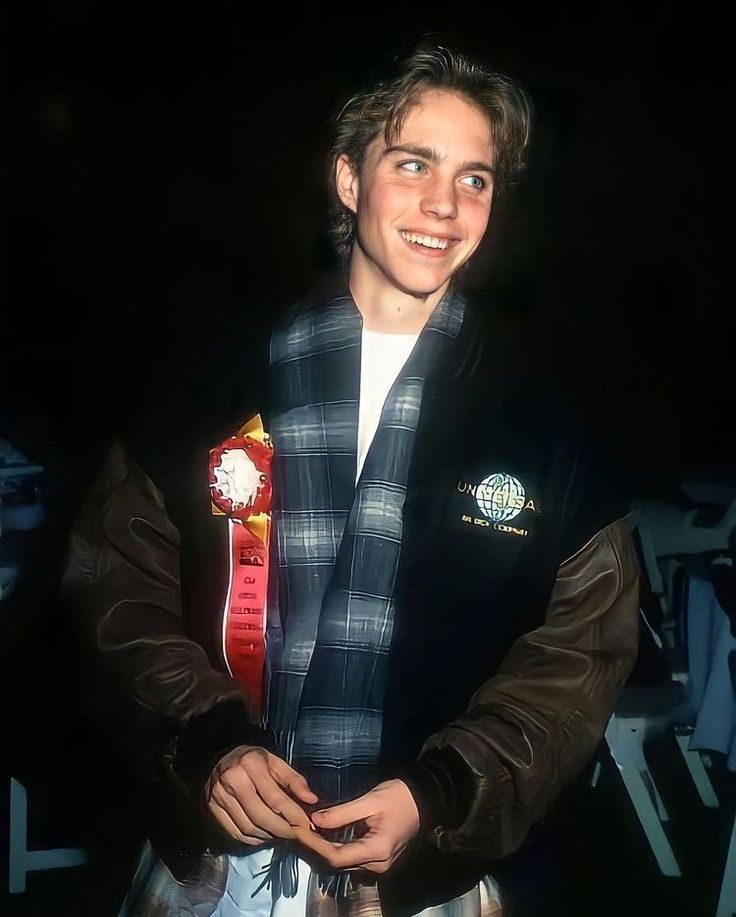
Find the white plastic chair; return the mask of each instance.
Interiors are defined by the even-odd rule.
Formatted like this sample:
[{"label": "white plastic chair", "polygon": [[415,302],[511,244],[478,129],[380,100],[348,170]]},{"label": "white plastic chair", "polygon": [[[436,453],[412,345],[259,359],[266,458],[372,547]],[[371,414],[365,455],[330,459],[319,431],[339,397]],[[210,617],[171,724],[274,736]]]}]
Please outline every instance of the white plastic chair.
[{"label": "white plastic chair", "polygon": [[41,850],[27,850],[27,792],[19,781],[10,777],[9,848],[9,876],[8,887],[11,894],[23,893],[26,889],[26,877],[29,872],[82,865],[88,861],[87,852],[79,848],[60,848]]},{"label": "white plastic chair", "polygon": [[605,737],[612,756],[620,774],[661,872],[666,876],[681,877],[681,870],[673,849],[663,827],[663,823],[669,821],[669,815],[647,764],[644,752],[644,743],[647,738],[662,731],[667,725],[651,717],[620,717],[614,713],[610,719],[606,730]]},{"label": "white plastic chair", "polygon": [[734,819],[726,860],[720,895],[715,917],[732,917],[736,912],[736,815]]}]

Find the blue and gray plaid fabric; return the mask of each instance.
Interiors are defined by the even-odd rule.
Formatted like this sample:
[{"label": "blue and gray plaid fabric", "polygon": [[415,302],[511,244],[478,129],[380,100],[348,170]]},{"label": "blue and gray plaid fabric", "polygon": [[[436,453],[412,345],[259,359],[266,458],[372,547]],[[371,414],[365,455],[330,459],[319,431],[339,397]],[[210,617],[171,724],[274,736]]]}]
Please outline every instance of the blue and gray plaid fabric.
[{"label": "blue and gray plaid fabric", "polygon": [[269,600],[268,645],[270,676],[269,728],[274,732],[281,754],[306,776],[323,805],[355,797],[376,784],[376,765],[380,747],[386,664],[391,640],[394,610],[393,593],[401,546],[403,505],[424,380],[444,344],[459,333],[465,304],[460,297],[447,295],[435,309],[386,400],[380,422],[356,488],[355,484],[362,319],[351,297],[343,296],[300,314],[287,329],[273,336],[271,352],[272,398],[271,432],[275,447],[274,471],[275,581]]}]

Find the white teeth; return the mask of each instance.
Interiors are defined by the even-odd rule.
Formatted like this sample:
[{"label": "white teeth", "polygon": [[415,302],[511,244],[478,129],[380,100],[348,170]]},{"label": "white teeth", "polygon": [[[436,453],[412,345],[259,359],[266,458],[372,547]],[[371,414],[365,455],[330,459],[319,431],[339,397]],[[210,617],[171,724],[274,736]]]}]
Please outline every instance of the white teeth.
[{"label": "white teeth", "polygon": [[425,235],[403,231],[400,231],[400,235],[407,241],[427,247],[435,249],[447,249],[449,245],[449,241],[445,239],[441,239]]}]

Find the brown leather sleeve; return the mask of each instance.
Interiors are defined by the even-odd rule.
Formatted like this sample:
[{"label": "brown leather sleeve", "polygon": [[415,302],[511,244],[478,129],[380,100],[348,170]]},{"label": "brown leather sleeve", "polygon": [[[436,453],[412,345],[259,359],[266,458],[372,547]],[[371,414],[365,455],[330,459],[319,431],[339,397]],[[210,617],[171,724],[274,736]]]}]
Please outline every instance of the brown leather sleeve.
[{"label": "brown leather sleeve", "polygon": [[[204,762],[252,737],[241,692],[233,678],[213,668],[203,648],[187,636],[184,625],[179,572],[179,533],[168,517],[161,494],[119,442],[113,447],[75,525],[63,581],[64,598],[97,665],[98,676],[111,690],[112,708],[106,711],[121,742],[130,748],[148,776],[174,766],[177,745],[193,746],[186,739],[188,730],[202,738],[195,752]],[[183,768],[193,779],[201,777],[199,762]]]},{"label": "brown leather sleeve", "polygon": [[483,859],[504,857],[519,846],[531,825],[545,816],[559,793],[577,777],[599,743],[620,691],[634,663],[638,644],[638,564],[626,521],[621,519],[602,530],[584,547],[560,566],[544,625],[518,639],[496,674],[475,693],[465,715],[429,739],[423,751],[429,761],[434,750],[450,748],[461,757],[473,776],[471,803],[463,822],[449,829],[436,828],[433,839],[441,851]]}]

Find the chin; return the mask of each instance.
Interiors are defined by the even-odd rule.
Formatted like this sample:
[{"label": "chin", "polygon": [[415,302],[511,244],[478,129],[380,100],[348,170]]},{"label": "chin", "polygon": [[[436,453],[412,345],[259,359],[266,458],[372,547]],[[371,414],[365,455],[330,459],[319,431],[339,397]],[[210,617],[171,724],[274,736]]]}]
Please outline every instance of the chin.
[{"label": "chin", "polygon": [[395,285],[401,290],[407,294],[419,297],[428,297],[435,293],[448,283],[448,282],[454,274],[445,272],[441,274],[433,274],[429,275],[425,272],[418,273],[406,273],[397,275],[394,279]]}]

